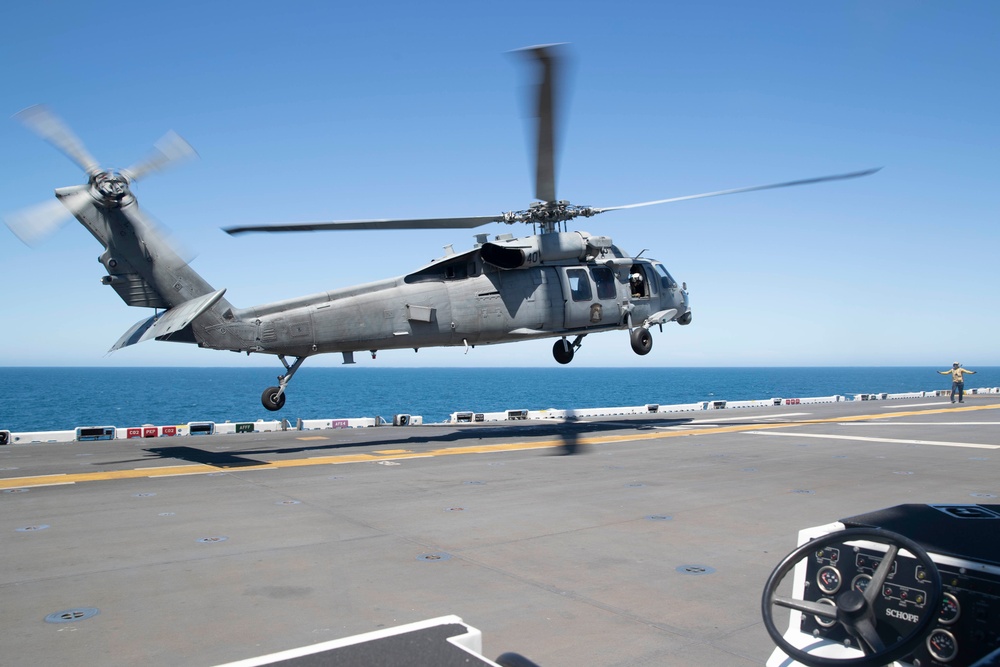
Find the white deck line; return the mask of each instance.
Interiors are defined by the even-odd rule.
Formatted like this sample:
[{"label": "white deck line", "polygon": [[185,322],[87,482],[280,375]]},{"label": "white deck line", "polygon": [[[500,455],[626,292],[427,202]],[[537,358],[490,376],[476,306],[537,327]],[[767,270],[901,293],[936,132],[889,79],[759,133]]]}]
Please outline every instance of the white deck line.
[{"label": "white deck line", "polygon": [[803,438],[812,438],[880,442],[900,444],[909,444],[986,449],[1000,449],[1000,445],[991,445],[987,444],[918,440],[883,438],[819,434],[810,434],[767,431],[747,431],[743,434],[752,435],[758,435],[781,436]]}]

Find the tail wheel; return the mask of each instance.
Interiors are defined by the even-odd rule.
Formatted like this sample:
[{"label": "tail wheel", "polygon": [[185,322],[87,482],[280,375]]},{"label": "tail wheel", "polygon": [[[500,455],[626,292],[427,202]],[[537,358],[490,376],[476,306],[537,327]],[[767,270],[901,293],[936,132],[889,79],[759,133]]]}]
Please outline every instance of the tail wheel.
[{"label": "tail wheel", "polygon": [[279,387],[268,387],[263,393],[261,397],[262,406],[271,411],[278,411],[284,406],[286,398],[285,394],[281,391]]},{"label": "tail wheel", "polygon": [[632,350],[639,355],[645,355],[649,353],[652,347],[652,336],[648,329],[640,327],[632,331],[630,335]]}]

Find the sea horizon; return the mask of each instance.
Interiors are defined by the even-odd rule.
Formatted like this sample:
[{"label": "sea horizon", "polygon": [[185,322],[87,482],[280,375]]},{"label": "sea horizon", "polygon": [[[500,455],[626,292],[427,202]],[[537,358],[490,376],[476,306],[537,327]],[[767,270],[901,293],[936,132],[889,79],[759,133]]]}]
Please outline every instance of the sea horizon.
[{"label": "sea horizon", "polygon": [[[0,430],[19,432],[63,430],[92,425],[126,426],[176,424],[194,421],[242,421],[380,417],[391,419],[394,414],[421,415],[426,423],[444,422],[451,413],[462,411],[490,412],[511,409],[575,409],[653,404],[668,405],[714,400],[745,400],[927,391],[951,388],[950,378],[936,373],[944,368],[925,366],[814,366],[586,367],[457,367],[325,366],[303,367],[288,386],[286,406],[275,413],[262,408],[259,394],[276,383],[280,368],[216,366],[0,366],[0,381],[18,392],[0,407]],[[984,366],[966,380],[966,389],[1000,385],[1000,367]]]}]

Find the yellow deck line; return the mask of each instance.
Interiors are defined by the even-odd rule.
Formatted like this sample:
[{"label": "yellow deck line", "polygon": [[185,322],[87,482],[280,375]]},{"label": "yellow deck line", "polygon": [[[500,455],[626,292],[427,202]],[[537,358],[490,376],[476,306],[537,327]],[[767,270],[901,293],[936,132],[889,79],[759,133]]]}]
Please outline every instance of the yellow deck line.
[{"label": "yellow deck line", "polygon": [[[48,475],[0,479],[0,489],[23,488],[110,480],[184,476],[224,472],[245,472],[259,470],[421,458],[456,455],[520,451],[563,447],[568,443],[564,438],[550,440],[450,447],[420,452],[401,450],[383,450],[376,454],[347,454],[275,461],[258,465],[243,465],[236,467],[220,467],[201,464],[190,464],[123,470],[68,474],[63,473]],[[677,431],[661,431],[638,433],[623,433],[605,436],[581,437],[573,440],[573,445],[592,445],[645,440],[788,428],[804,425],[894,419],[908,416],[1000,409],[1000,404],[849,416],[770,423],[752,423]],[[748,414],[747,420],[755,419]]]}]

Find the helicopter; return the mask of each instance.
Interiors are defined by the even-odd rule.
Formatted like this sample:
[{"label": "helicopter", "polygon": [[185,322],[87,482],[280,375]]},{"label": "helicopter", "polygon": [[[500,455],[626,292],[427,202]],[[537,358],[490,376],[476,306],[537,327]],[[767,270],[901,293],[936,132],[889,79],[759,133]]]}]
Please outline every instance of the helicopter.
[{"label": "helicopter", "polygon": [[168,134],[149,157],[134,166],[117,171],[101,167],[67,125],[44,106],[29,107],[15,117],[81,167],[88,176],[87,184],[55,189],[56,202],[6,219],[13,233],[30,245],[52,231],[68,211],[105,247],[98,260],[108,272],[100,281],[113,289],[127,305],[154,309],[154,314],[136,323],[111,347],[113,351],[151,339],[195,344],[203,348],[276,355],[286,371],[262,393],[261,404],[273,412],[285,406],[287,386],[305,360],[317,354],[342,353],[344,364],[353,364],[355,352],[395,349],[496,344],[555,337],[552,353],[556,363],[569,364],[588,335],[613,330],[627,330],[633,352],[646,356],[652,349],[651,328],[669,323],[688,325],[693,317],[686,283],[678,283],[659,260],[623,252],[609,237],[568,228],[571,221],[613,211],[708,197],[862,177],[874,173],[876,169],[608,207],[581,206],[556,198],[556,117],[563,45],[543,45],[517,50],[534,65],[535,201],[528,208],[486,216],[277,224],[225,228],[231,234],[334,230],[467,229],[495,223],[531,225],[531,236],[478,234],[474,248],[460,253],[448,248],[444,256],[406,275],[245,308],[234,307],[225,297],[226,289],[215,289],[196,272],[140,207],[130,186],[137,180],[196,154],[178,134]]}]

